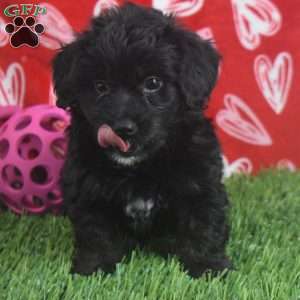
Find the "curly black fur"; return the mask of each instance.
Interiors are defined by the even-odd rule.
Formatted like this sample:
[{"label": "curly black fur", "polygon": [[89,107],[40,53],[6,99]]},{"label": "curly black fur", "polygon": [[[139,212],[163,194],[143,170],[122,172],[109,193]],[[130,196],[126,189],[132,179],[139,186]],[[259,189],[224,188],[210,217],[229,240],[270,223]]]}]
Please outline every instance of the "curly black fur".
[{"label": "curly black fur", "polygon": [[[228,202],[222,181],[222,164],[219,145],[210,122],[205,118],[203,111],[217,77],[219,56],[209,42],[201,39],[195,34],[178,25],[172,16],[166,16],[156,10],[126,3],[123,7],[109,10],[93,20],[90,29],[79,35],[75,41],[64,47],[54,60],[54,78],[58,107],[70,107],[72,118],[69,134],[69,149],[62,176],[62,185],[65,207],[73,225],[75,237],[75,250],[73,264],[73,273],[89,274],[98,269],[108,272],[113,272],[117,263],[133,249],[138,246],[163,256],[176,255],[190,274],[196,277],[208,271],[217,272],[230,268],[231,264],[225,254],[225,246],[228,239],[228,227],[226,217]],[[123,153],[113,147],[101,148],[97,140],[97,131],[101,125],[107,124],[115,129],[125,120],[133,121],[138,131],[126,137],[134,147],[133,152]],[[164,84],[156,93],[144,93],[143,82],[149,76],[158,76]],[[110,86],[101,97],[94,84],[100,80],[104,80]]]}]

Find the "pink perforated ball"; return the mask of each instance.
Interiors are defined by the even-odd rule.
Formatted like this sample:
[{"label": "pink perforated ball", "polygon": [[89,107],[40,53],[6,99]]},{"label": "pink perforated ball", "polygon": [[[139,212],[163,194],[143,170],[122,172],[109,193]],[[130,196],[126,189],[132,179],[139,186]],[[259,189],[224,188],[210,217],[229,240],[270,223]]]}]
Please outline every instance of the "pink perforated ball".
[{"label": "pink perforated ball", "polygon": [[22,110],[11,107],[0,107],[0,198],[10,209],[19,214],[24,212],[38,214],[51,210],[57,213],[62,202],[61,193],[59,187],[59,177],[66,153],[67,143],[64,131],[70,120],[69,115],[64,111],[53,106],[45,105],[38,105]]}]

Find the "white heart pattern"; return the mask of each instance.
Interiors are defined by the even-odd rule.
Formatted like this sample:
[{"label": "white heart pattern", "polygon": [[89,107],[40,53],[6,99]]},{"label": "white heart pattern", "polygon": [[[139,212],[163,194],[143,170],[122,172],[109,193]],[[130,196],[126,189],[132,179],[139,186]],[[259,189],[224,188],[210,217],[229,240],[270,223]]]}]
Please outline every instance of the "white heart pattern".
[{"label": "white heart pattern", "polygon": [[15,105],[22,107],[25,93],[25,74],[22,66],[18,63],[14,62],[8,66],[6,73],[0,68],[0,106]]},{"label": "white heart pattern", "polygon": [[104,11],[110,8],[118,6],[118,2],[115,0],[98,0],[94,6],[93,15],[96,16],[100,15],[102,11]]},{"label": "white heart pattern", "polygon": [[282,112],[287,102],[289,92],[292,80],[293,74],[293,65],[292,58],[290,54],[286,52],[282,52],[278,54],[273,64],[267,55],[260,55],[256,57],[254,64],[254,71],[257,83],[260,89],[266,100],[273,110],[278,114]]},{"label": "white heart pattern", "polygon": [[40,6],[47,8],[47,13],[44,15],[39,15],[38,21],[45,26],[45,31],[40,37],[40,43],[45,47],[51,49],[59,49],[62,45],[70,43],[74,38],[74,33],[72,27],[64,16],[56,7],[51,4],[47,3],[40,3]]},{"label": "white heart pattern", "polygon": [[296,171],[296,167],[294,163],[288,159],[283,159],[279,161],[278,160],[277,167],[279,169],[284,169],[288,170],[292,172],[295,172]]},{"label": "white heart pattern", "polygon": [[230,164],[228,160],[223,154],[223,167],[224,165],[223,173],[223,177],[226,178],[230,177],[231,176],[235,173],[251,174],[253,167],[252,163],[248,158],[244,157],[239,158],[234,161],[231,163]]},{"label": "white heart pattern", "polygon": [[269,0],[232,0],[232,5],[234,21],[237,34],[239,39],[241,43],[245,48],[249,50],[253,50],[257,48],[260,44],[261,39],[261,35],[267,36],[271,36],[277,33],[281,27],[282,19],[281,14],[278,8]]},{"label": "white heart pattern", "polygon": [[263,146],[268,146],[272,145],[272,140],[270,136],[266,130],[263,125],[255,114],[245,102],[237,96],[232,94],[226,94],[224,97],[224,104],[226,108],[218,112],[216,116],[216,121],[219,127],[223,130],[228,134],[246,143]]},{"label": "white heart pattern", "polygon": [[5,29],[6,24],[4,19],[0,17],[0,47],[2,47],[6,45],[8,43],[9,35],[6,33],[4,27]]},{"label": "white heart pattern", "polygon": [[152,2],[152,6],[157,9],[159,9],[166,13],[174,13],[178,17],[185,17],[190,16],[198,12],[202,7],[204,3],[204,0],[153,0]]}]

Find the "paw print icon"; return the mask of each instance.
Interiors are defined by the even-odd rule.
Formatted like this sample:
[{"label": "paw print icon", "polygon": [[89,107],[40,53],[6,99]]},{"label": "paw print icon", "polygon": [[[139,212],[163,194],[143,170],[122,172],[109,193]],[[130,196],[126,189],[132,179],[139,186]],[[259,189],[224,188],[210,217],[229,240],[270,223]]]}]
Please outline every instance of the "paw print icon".
[{"label": "paw print icon", "polygon": [[12,47],[17,48],[23,45],[26,45],[33,48],[38,46],[39,42],[39,35],[43,33],[45,29],[43,25],[37,22],[33,16],[28,16],[24,21],[24,17],[18,16],[14,18],[12,23],[8,23],[5,27],[5,31],[10,35],[10,43]]}]

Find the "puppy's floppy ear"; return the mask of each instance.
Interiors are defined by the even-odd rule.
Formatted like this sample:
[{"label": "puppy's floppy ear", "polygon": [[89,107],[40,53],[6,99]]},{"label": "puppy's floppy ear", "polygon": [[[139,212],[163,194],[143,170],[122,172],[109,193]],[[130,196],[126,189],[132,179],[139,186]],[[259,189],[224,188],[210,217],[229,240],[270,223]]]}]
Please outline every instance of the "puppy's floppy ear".
[{"label": "puppy's floppy ear", "polygon": [[179,79],[181,88],[183,93],[186,98],[186,102],[189,107],[196,107],[200,108],[205,105],[210,94],[215,85],[218,74],[218,69],[220,57],[216,50],[212,47],[209,41],[204,41],[195,33],[183,30],[182,29],[180,37],[178,35],[178,42],[180,46],[180,53],[182,60],[178,63],[180,63]]},{"label": "puppy's floppy ear", "polygon": [[76,76],[77,67],[78,61],[80,54],[77,43],[76,41],[72,43],[63,47],[59,53],[56,56],[53,61],[52,68],[53,66],[53,75],[54,89],[57,96],[57,100],[56,104],[58,107],[65,108],[74,106],[76,104],[74,89],[74,80]]}]

